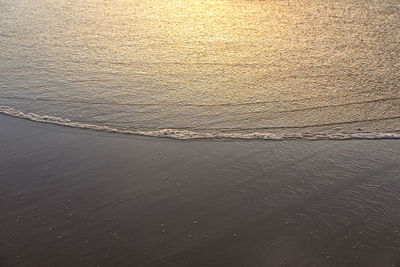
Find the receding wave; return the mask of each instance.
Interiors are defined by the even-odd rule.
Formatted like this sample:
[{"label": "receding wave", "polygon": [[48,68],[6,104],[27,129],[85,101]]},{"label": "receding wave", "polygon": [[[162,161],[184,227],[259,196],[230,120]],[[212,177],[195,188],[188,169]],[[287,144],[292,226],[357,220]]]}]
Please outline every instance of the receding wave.
[{"label": "receding wave", "polygon": [[322,133],[318,134],[302,133],[294,133],[278,134],[258,132],[244,133],[214,132],[200,132],[176,129],[136,130],[138,131],[126,130],[121,130],[107,126],[76,122],[69,120],[69,119],[46,115],[41,115],[33,113],[26,113],[8,106],[0,106],[0,114],[25,119],[36,122],[47,123],[77,128],[116,133],[131,135],[137,135],[159,137],[165,137],[182,140],[199,139],[217,139],[221,138],[251,140],[282,140],[295,139],[318,140],[337,140],[360,139],[400,139],[400,131],[390,132],[369,132],[347,133],[338,133],[332,134]]}]

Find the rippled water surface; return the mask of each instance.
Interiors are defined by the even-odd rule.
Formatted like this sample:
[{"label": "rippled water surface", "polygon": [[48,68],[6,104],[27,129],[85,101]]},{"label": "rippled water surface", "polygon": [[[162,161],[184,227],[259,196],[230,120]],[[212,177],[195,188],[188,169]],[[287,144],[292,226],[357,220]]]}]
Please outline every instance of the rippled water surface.
[{"label": "rippled water surface", "polygon": [[250,138],[353,138],[400,137],[400,4],[397,0],[313,1],[300,0],[290,1],[267,0],[263,1],[209,0],[200,1],[120,0],[110,1],[78,0],[0,0],[0,113],[79,127],[186,138],[218,136]]}]

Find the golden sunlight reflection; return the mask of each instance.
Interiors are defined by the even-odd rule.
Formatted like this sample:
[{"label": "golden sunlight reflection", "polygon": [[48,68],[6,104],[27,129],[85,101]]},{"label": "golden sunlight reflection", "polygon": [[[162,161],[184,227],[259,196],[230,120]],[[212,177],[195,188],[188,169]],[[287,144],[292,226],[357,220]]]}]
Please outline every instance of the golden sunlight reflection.
[{"label": "golden sunlight reflection", "polygon": [[[396,130],[398,126],[399,96],[398,44],[399,18],[392,0],[353,2],[343,0],[331,1],[279,0],[249,1],[236,0],[178,1],[133,0],[103,1],[87,0],[70,3],[64,2],[54,5],[49,1],[40,2],[34,10],[26,0],[20,0],[26,4],[15,3],[21,22],[17,25],[34,25],[31,31],[21,28],[20,40],[6,39],[2,47],[5,54],[23,56],[29,61],[23,67],[30,67],[30,72],[19,72],[19,62],[12,62],[0,69],[10,81],[24,79],[31,81],[33,90],[28,91],[33,99],[51,99],[34,104],[14,103],[17,108],[32,107],[37,112],[98,124],[106,123],[117,129],[156,131],[167,128],[218,134],[222,132],[291,134],[352,133],[360,129],[371,131]],[[10,91],[10,94],[26,94],[26,91]],[[14,45],[28,43],[34,48]],[[48,73],[39,70],[37,66],[45,68]],[[54,101],[58,101],[60,108],[55,108]],[[22,78],[15,73],[28,76]]]}]

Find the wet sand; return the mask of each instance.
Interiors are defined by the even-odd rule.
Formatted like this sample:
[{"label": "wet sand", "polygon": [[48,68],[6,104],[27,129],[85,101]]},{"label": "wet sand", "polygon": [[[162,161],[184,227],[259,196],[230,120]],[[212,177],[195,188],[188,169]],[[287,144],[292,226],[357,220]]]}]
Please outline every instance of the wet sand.
[{"label": "wet sand", "polygon": [[255,141],[209,140],[185,141],[105,133],[31,122],[0,115],[0,266],[254,266],[400,266],[400,140],[297,141]]}]

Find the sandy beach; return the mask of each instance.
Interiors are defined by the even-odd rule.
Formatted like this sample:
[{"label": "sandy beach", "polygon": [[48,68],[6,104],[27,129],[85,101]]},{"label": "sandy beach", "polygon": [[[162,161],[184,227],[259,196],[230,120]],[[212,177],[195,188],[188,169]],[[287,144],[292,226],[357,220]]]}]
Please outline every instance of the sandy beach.
[{"label": "sandy beach", "polygon": [[33,122],[0,115],[0,235],[0,266],[249,266],[400,266],[400,140],[292,141],[177,140],[104,133]]}]

